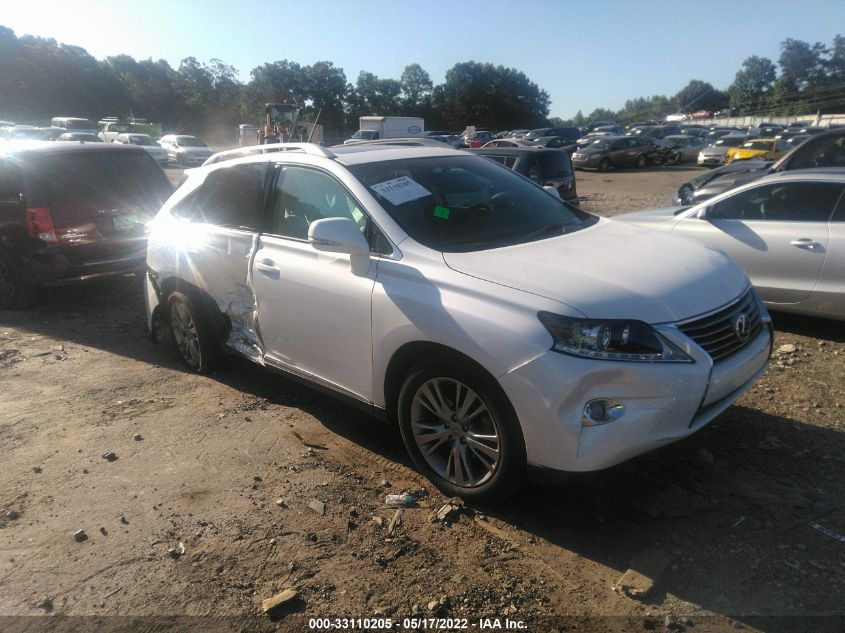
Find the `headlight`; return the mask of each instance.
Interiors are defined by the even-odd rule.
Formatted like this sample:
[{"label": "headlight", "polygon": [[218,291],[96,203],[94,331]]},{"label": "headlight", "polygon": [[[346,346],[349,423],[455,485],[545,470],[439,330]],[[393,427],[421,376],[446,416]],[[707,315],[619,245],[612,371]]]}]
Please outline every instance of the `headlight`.
[{"label": "headlight", "polygon": [[570,355],[594,359],[645,362],[694,362],[689,356],[662,336],[650,325],[642,321],[616,319],[596,320],[567,317],[547,312],[538,312],[538,318],[554,339],[553,350]]}]

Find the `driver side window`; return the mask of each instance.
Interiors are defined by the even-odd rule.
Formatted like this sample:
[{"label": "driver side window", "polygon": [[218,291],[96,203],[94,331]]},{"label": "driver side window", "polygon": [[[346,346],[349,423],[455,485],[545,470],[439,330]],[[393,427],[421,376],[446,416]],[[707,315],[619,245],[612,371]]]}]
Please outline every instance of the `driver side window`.
[{"label": "driver side window", "polygon": [[708,211],[708,219],[720,219],[750,221],[786,221],[827,222],[836,203],[842,193],[843,187],[835,183],[807,182],[794,182],[792,183],[779,183],[753,188],[725,199],[711,206]]},{"label": "driver side window", "polygon": [[303,240],[307,240],[309,224],[321,219],[337,217],[352,219],[363,233],[367,232],[368,218],[357,202],[335,178],[319,170],[297,166],[284,166],[279,169],[273,198],[273,204],[268,222],[267,232],[276,235]]}]

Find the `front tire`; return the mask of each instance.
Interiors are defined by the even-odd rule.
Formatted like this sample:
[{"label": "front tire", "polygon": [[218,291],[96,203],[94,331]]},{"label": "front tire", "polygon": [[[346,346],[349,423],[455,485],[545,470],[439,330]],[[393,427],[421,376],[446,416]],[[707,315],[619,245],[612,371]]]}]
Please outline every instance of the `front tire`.
[{"label": "front tire", "polygon": [[205,374],[212,372],[219,366],[221,355],[221,343],[209,316],[208,307],[200,300],[195,297],[176,290],[167,298],[168,324],[175,350],[181,361],[189,370],[196,373]]},{"label": "front tire", "polygon": [[637,158],[636,163],[636,167],[640,169],[646,168],[647,160],[645,155],[639,155]]},{"label": "front tire", "polygon": [[400,391],[398,405],[399,425],[405,445],[417,469],[425,475],[445,494],[479,502],[502,501],[515,492],[525,482],[526,460],[524,441],[518,420],[506,396],[493,378],[469,363],[453,359],[429,359],[417,364],[409,373]]},{"label": "front tire", "polygon": [[605,172],[609,170],[611,166],[611,162],[609,158],[605,157],[599,162],[598,169],[600,171]]}]

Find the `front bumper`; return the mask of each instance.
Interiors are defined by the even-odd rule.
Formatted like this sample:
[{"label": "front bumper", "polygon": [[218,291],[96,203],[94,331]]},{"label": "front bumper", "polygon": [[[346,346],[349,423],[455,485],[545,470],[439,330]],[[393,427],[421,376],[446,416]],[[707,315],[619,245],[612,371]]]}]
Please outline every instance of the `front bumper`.
[{"label": "front bumper", "polygon": [[597,156],[593,156],[579,157],[577,159],[573,153],[572,160],[573,167],[582,169],[585,168],[597,167],[599,163],[601,157]]},{"label": "front bumper", "polygon": [[[767,320],[757,337],[736,353],[715,365],[704,351],[674,327],[659,327],[660,332],[683,349],[694,359],[695,363],[632,363],[583,359],[549,351],[498,379],[514,407],[522,427],[529,464],[534,466],[572,472],[604,469],[692,434],[716,417],[746,392],[766,372],[773,338],[770,324]],[[625,413],[615,421],[596,426],[582,426],[585,405],[596,398],[624,403]]]}]

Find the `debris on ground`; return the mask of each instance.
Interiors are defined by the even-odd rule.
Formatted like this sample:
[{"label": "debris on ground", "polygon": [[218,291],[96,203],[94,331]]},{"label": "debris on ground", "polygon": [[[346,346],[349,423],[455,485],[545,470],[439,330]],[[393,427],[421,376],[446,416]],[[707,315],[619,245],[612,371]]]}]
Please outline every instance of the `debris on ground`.
[{"label": "debris on ground", "polygon": [[392,535],[395,529],[402,524],[402,516],[404,511],[401,508],[396,510],[396,511],[388,526],[388,535]]},{"label": "debris on ground", "polygon": [[308,503],[308,507],[315,511],[319,516],[324,516],[326,512],[326,503],[317,499],[313,499]]},{"label": "debris on ground", "polygon": [[453,497],[438,509],[431,519],[432,522],[440,522],[444,523],[455,520],[457,513],[461,511],[463,507],[463,500],[457,497]]},{"label": "debris on ground", "polygon": [[20,516],[19,512],[18,512],[14,510],[7,510],[6,515],[7,519],[11,520],[15,520],[19,518]]},{"label": "debris on ground", "polygon": [[184,543],[180,541],[177,547],[168,549],[167,553],[172,559],[177,560],[185,553],[186,549]]},{"label": "debris on ground", "polygon": [[328,447],[325,445],[310,441],[305,439],[296,431],[292,431],[292,434],[305,446],[309,448],[317,449],[322,450],[328,450]]},{"label": "debris on ground", "polygon": [[44,472],[41,466],[34,466],[33,468],[33,472],[37,474]]},{"label": "debris on ground", "polygon": [[814,521],[811,521],[807,523],[812,528],[841,543],[845,543],[845,535],[840,534]]},{"label": "debris on ground", "polygon": [[414,496],[406,492],[399,494],[388,494],[385,498],[385,505],[388,507],[413,507],[416,502]]},{"label": "debris on ground", "polygon": [[620,591],[629,598],[642,599],[648,596],[662,575],[669,566],[674,558],[671,554],[659,549],[650,549],[642,552],[631,561],[631,566],[620,578],[613,587],[613,591]]},{"label": "debris on ground", "polygon": [[796,345],[792,344],[784,344],[780,346],[776,350],[778,354],[790,354],[795,353],[797,349]]},{"label": "debris on ground", "polygon": [[518,558],[518,555],[514,552],[510,552],[485,559],[480,562],[480,566],[485,569],[490,566],[496,563],[511,560]]},{"label": "debris on ground", "polygon": [[288,506],[282,498],[278,498],[275,502],[276,505],[281,508],[285,508]]},{"label": "debris on ground", "polygon": [[117,454],[112,451],[108,451],[102,455],[102,458],[105,459],[110,462],[116,461],[118,458]]},{"label": "debris on ground", "polygon": [[108,534],[108,533],[105,527],[100,527],[99,529],[100,533],[104,536],[107,536]]},{"label": "debris on ground", "polygon": [[72,538],[77,542],[82,542],[88,539],[88,537],[84,530],[80,529],[73,533]]},{"label": "debris on ground", "polygon": [[281,606],[290,602],[298,597],[298,592],[292,588],[287,588],[273,596],[262,601],[262,613],[269,613]]},{"label": "debris on ground", "polygon": [[133,440],[135,441],[139,441],[143,440],[143,438],[141,434],[139,433],[137,433],[133,435]]}]

